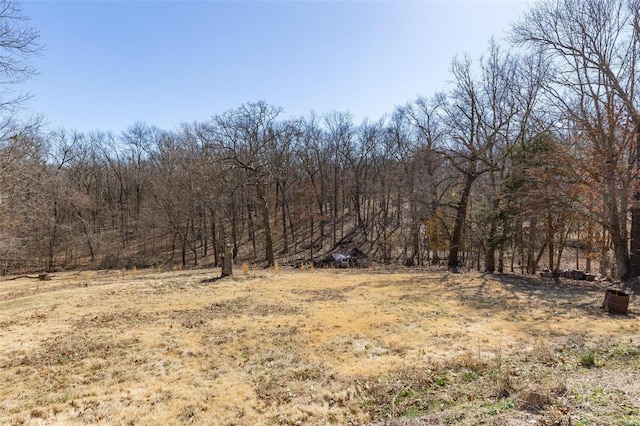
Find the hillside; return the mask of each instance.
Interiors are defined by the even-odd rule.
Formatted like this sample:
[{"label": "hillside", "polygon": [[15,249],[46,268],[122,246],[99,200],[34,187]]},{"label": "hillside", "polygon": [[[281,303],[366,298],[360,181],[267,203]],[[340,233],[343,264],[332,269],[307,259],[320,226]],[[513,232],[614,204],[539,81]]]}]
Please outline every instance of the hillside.
[{"label": "hillside", "polygon": [[601,310],[604,288],[562,280],[560,284],[512,275],[449,274],[444,272],[421,272],[329,270],[237,271],[233,278],[210,282],[218,270],[54,273],[50,282],[21,279],[0,282],[0,424],[126,424],[147,425],[188,423],[230,425],[363,424],[640,425],[640,334],[633,301],[630,316],[610,316]]}]

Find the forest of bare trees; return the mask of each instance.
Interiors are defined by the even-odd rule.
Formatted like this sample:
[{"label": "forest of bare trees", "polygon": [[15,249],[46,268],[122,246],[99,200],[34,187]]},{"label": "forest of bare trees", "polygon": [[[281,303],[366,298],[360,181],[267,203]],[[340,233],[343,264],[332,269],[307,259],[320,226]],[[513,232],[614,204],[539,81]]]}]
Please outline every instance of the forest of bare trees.
[{"label": "forest of bare trees", "polygon": [[[333,252],[364,252],[370,262],[409,265],[444,265],[453,270],[475,268],[489,272],[535,273],[543,268],[558,270],[567,262],[582,269],[624,279],[640,275],[640,117],[637,87],[640,55],[640,3],[634,0],[552,0],[537,2],[514,26],[508,41],[490,41],[483,57],[456,56],[451,62],[450,85],[431,96],[419,96],[380,119],[355,122],[349,113],[336,111],[293,118],[266,102],[247,103],[170,131],[137,121],[122,134],[100,131],[81,133],[67,129],[46,130],[36,122],[14,122],[12,103],[21,101],[8,90],[0,91],[3,116],[0,131],[0,271],[5,274],[20,271],[86,267],[107,268],[220,265],[227,246],[236,261],[268,265],[315,260]],[[14,47],[0,38],[0,60],[9,58],[13,48],[28,53],[37,51],[37,33],[0,14],[0,19],[25,43]],[[3,88],[31,72],[20,53],[15,64],[0,65]]]}]

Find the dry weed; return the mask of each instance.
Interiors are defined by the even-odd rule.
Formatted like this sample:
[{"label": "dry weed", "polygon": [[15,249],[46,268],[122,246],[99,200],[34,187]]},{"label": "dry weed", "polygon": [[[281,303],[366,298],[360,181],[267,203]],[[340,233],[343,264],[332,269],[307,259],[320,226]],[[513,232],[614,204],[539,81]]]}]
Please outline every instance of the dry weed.
[{"label": "dry weed", "polygon": [[[0,423],[59,424],[273,424],[397,424],[575,424],[583,419],[593,425],[633,424],[640,422],[639,328],[630,320],[599,315],[600,292],[537,286],[530,282],[483,276],[342,271],[280,271],[277,277],[265,270],[208,285],[202,282],[219,271],[177,271],[161,273],[92,272],[66,276],[62,273],[47,283],[7,282],[0,289],[0,381]],[[578,363],[581,350],[597,347],[598,359],[595,368],[584,369]],[[518,310],[520,317],[514,322],[506,315]],[[562,307],[562,315],[552,315]]]},{"label": "dry weed", "polygon": [[330,301],[334,301],[337,302],[342,301],[346,301],[347,297],[344,290],[332,288],[325,288],[327,289],[311,290],[297,289],[291,292],[295,294],[310,295],[304,302],[310,303]]}]

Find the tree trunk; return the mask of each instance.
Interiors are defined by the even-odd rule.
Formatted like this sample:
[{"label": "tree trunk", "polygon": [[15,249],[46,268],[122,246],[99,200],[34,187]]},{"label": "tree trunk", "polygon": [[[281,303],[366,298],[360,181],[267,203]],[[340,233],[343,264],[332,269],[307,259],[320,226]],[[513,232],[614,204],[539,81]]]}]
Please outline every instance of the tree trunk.
[{"label": "tree trunk", "polygon": [[239,242],[238,241],[238,211],[237,204],[235,196],[232,199],[232,208],[231,227],[232,249],[232,256],[234,261],[236,260],[238,253],[239,248],[238,247]]},{"label": "tree trunk", "polygon": [[456,214],[448,258],[448,267],[451,272],[458,272],[459,266],[460,266],[458,256],[462,241],[464,223],[466,218],[468,203],[472,185],[476,177],[475,174],[469,173],[465,177],[465,183],[457,209]]},{"label": "tree trunk", "polygon": [[218,247],[219,245],[217,236],[217,232],[215,218],[213,209],[211,209],[212,216],[211,221],[211,230],[212,244],[214,260],[214,264],[216,267],[221,265],[221,255],[220,251]]},{"label": "tree trunk", "polygon": [[59,219],[59,213],[57,201],[55,201],[53,214],[54,220],[52,231],[49,239],[47,259],[47,271],[53,271],[54,266],[55,254],[55,248],[57,243],[58,235],[57,235]]},{"label": "tree trunk", "polygon": [[[485,272],[492,274],[495,272],[496,267],[496,263],[497,239],[496,218],[491,217],[489,236],[487,240],[487,249],[485,255]],[[499,206],[497,202],[493,202],[493,212],[497,212]]]},{"label": "tree trunk", "polygon": [[220,249],[223,251],[222,269],[221,276],[222,277],[232,276],[232,271],[233,257],[231,248],[231,244],[227,241],[225,241],[224,248]]},{"label": "tree trunk", "polygon": [[333,181],[334,185],[333,192],[333,207],[332,211],[333,217],[333,238],[332,245],[335,247],[337,240],[338,212],[338,192],[339,188],[338,183],[339,177],[337,159],[334,168],[334,174]]},{"label": "tree trunk", "polygon": [[286,216],[285,199],[285,191],[284,184],[278,181],[276,184],[276,200],[278,200],[276,206],[276,216],[277,214],[277,206],[279,203],[281,210],[282,242],[283,246],[282,251],[282,255],[285,255],[289,251],[288,241]]},{"label": "tree trunk", "polygon": [[412,216],[411,233],[410,240],[411,238],[411,253],[410,257],[411,261],[415,264],[421,264],[420,249],[420,222],[417,220],[415,212]]},{"label": "tree trunk", "polygon": [[555,268],[554,255],[555,246],[554,241],[555,236],[551,214],[549,214],[547,218],[548,244],[548,266],[549,270],[553,271],[560,268]]},{"label": "tree trunk", "polygon": [[[570,225],[566,227],[565,231],[560,233],[560,239],[558,248],[557,252],[556,265],[555,269],[560,271],[561,260],[565,245],[571,231],[571,227]],[[563,227],[566,225],[562,224],[560,225]]]},{"label": "tree trunk", "polygon": [[[485,257],[485,272],[492,274],[495,272],[495,268],[496,249],[493,244],[490,244],[488,248],[487,249]],[[477,269],[480,269],[480,265],[479,268]]]},{"label": "tree trunk", "polygon": [[614,251],[615,263],[617,276],[623,281],[631,277],[631,269],[628,242],[626,236],[625,222],[621,220],[620,207],[616,195],[615,187],[610,183],[611,186],[608,190],[605,200],[605,205],[609,210],[609,233]]},{"label": "tree trunk", "polygon": [[630,278],[630,265],[627,242],[620,231],[620,226],[619,221],[617,218],[617,214],[613,214],[613,222],[610,231],[610,235],[614,250],[615,261],[617,276],[623,280]]},{"label": "tree trunk", "polygon": [[[537,264],[542,256],[543,251],[541,250],[538,254],[537,260],[534,255],[535,251],[535,247],[537,227],[537,220],[535,216],[530,219],[529,228],[529,232],[527,245],[527,249],[526,272],[529,274],[535,274],[536,272]],[[548,241],[545,241],[544,247],[546,247]]]},{"label": "tree trunk", "polygon": [[588,273],[592,272],[591,271],[591,260],[593,249],[592,245],[593,237],[593,233],[592,226],[593,225],[589,224],[587,229],[588,235],[587,233],[586,258],[586,262],[585,271]]},{"label": "tree trunk", "polygon": [[636,176],[634,182],[636,189],[633,196],[633,203],[631,209],[630,253],[629,260],[630,267],[629,276],[634,277],[640,276],[640,186],[638,174],[640,171],[640,118],[636,116]]},{"label": "tree trunk", "polygon": [[256,235],[255,232],[255,227],[253,219],[252,208],[250,204],[247,204],[248,229],[250,238],[252,245],[253,259],[256,260],[257,258]]},{"label": "tree trunk", "polygon": [[311,262],[313,262],[314,252],[314,221],[312,213],[310,216],[310,228],[309,235],[310,233],[309,240],[310,254],[310,258]]},{"label": "tree trunk", "polygon": [[[489,234],[486,242],[487,248],[485,255],[485,270],[487,273],[494,274],[496,267],[496,253],[499,245],[498,232],[498,224],[501,220],[500,215],[500,197],[494,195],[490,195],[488,201],[490,201],[491,210],[489,216],[490,225]],[[499,190],[497,182],[497,172],[492,168],[489,174],[489,179],[492,189],[497,193]]]},{"label": "tree trunk", "polygon": [[202,256],[206,258],[208,255],[208,232],[207,223],[206,210],[203,209],[200,214],[201,237],[201,242],[203,251]]},{"label": "tree trunk", "polygon": [[270,222],[268,204],[265,191],[261,183],[256,183],[256,188],[261,204],[262,213],[263,219],[263,224],[265,235],[265,259],[269,268],[275,265],[275,261],[273,245],[273,237]]},{"label": "tree trunk", "polygon": [[78,210],[78,214],[85,238],[90,254],[90,258],[92,262],[94,262],[96,258],[95,253],[92,242],[91,237],[89,234],[89,231],[87,226],[79,211]]}]

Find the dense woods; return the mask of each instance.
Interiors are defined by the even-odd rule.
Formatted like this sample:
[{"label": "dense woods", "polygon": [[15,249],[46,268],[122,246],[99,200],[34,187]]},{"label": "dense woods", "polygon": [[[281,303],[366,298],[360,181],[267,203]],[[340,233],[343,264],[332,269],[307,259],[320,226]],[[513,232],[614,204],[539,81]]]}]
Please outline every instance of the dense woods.
[{"label": "dense woods", "polygon": [[[473,268],[493,272],[535,273],[543,268],[559,269],[569,261],[576,267],[624,279],[640,274],[640,192],[638,179],[640,126],[636,85],[640,50],[640,4],[630,0],[561,0],[539,2],[515,25],[508,42],[490,41],[482,58],[454,57],[451,64],[451,84],[432,96],[419,96],[378,119],[355,122],[349,113],[336,111],[293,118],[266,102],[247,103],[215,114],[209,119],[169,130],[138,122],[121,134],[102,131],[83,133],[65,129],[47,130],[36,122],[15,123],[9,103],[3,109],[0,150],[0,270],[5,274],[18,271],[85,267],[108,268],[221,265],[227,248],[236,261],[268,265],[315,260],[333,252],[366,254],[369,262]],[[18,70],[2,66],[5,87]],[[27,50],[34,49],[37,38],[32,34]]]}]

